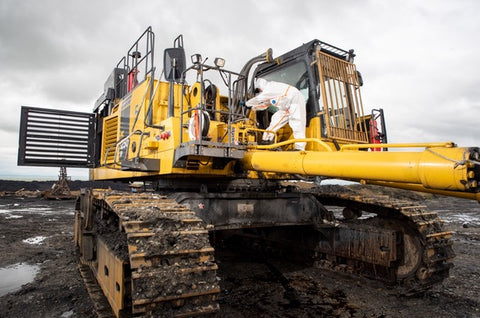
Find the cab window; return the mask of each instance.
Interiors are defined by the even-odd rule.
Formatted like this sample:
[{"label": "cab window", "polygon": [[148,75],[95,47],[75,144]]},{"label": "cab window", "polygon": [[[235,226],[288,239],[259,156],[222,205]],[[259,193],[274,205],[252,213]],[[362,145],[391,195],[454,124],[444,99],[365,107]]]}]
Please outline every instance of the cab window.
[{"label": "cab window", "polygon": [[288,84],[295,87],[302,93],[307,103],[309,95],[308,74],[307,69],[305,63],[301,61],[282,67],[261,77],[269,81],[274,81],[283,83]]}]

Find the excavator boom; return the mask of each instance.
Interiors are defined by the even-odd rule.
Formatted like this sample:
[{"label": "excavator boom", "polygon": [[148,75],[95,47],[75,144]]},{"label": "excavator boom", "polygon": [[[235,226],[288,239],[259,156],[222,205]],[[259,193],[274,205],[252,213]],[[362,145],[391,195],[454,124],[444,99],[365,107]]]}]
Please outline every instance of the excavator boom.
[{"label": "excavator boom", "polygon": [[[346,146],[340,151],[313,152],[311,151],[291,152],[259,151],[246,152],[243,161],[245,169],[267,172],[298,174],[310,176],[321,176],[363,182],[381,182],[387,186],[391,183],[417,185],[416,190],[426,189],[443,191],[445,195],[457,196],[461,193],[467,193],[472,196],[478,193],[478,185],[480,178],[478,162],[479,154],[479,148],[463,148],[453,147],[452,143],[446,143],[444,147],[429,147],[420,152],[372,152],[351,150],[352,146]],[[370,145],[359,145],[364,148]],[[389,144],[381,146],[388,148]],[[404,145],[405,148],[413,145]]]}]

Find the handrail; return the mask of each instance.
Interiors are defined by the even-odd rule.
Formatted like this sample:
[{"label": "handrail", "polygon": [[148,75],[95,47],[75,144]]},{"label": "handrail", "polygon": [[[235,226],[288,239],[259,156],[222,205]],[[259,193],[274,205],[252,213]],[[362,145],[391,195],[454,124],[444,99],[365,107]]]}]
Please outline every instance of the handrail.
[{"label": "handrail", "polygon": [[134,124],[133,122],[132,129],[134,129],[140,114],[141,109],[142,109],[144,104],[145,104],[146,95],[147,95],[149,88],[150,90],[151,85],[149,85],[152,80],[152,77],[150,76],[147,77],[146,89],[142,97],[142,101],[135,117]]},{"label": "handrail", "polygon": [[455,142],[442,142],[440,143],[408,143],[374,144],[347,144],[341,146],[339,151],[367,148],[380,148],[378,147],[387,148],[422,148],[441,147],[445,147],[450,148],[455,147]]},{"label": "handrail", "polygon": [[322,141],[316,138],[303,138],[301,139],[292,139],[285,141],[268,145],[264,145],[250,146],[246,148],[249,149],[259,149],[263,150],[272,149],[286,145],[294,143],[303,142],[312,142],[317,144],[324,148],[328,152],[333,152],[333,150],[329,145]]},{"label": "handrail", "polygon": [[[138,129],[133,131],[128,135],[123,137],[115,143],[108,148],[105,153],[105,158],[103,164],[100,166],[106,166],[104,167],[110,168],[109,166],[119,165],[122,166],[120,162],[119,164],[116,159],[117,157],[118,152],[118,148],[117,146],[125,140],[136,134],[140,134],[142,136],[144,135],[143,131],[142,131]],[[110,150],[115,147],[115,151],[113,159],[113,163],[107,164],[108,154]],[[140,148],[139,146],[139,150],[140,152]]]}]

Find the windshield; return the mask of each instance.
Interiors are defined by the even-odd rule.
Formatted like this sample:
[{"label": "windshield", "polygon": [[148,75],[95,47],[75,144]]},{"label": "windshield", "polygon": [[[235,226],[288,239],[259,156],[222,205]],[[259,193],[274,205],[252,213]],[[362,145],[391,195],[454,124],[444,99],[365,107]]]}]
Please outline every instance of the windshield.
[{"label": "windshield", "polygon": [[306,66],[304,62],[300,61],[280,68],[261,77],[267,80],[285,83],[295,87],[302,93],[307,102],[309,94],[308,81],[308,75]]}]

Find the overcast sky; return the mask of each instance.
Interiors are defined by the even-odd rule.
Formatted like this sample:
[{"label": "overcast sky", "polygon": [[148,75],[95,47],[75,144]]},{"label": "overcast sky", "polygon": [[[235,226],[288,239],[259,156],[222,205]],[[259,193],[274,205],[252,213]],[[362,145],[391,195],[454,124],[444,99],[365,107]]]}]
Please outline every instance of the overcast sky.
[{"label": "overcast sky", "polygon": [[[115,65],[142,32],[151,24],[156,36],[156,65],[161,69],[163,48],[172,46],[173,39],[183,33],[186,54],[200,53],[211,60],[218,56],[225,58],[227,70],[239,71],[247,60],[271,47],[275,57],[315,38],[345,49],[355,49],[357,69],[361,71],[365,83],[362,92],[364,107],[368,109],[382,107],[385,111],[390,142],[421,142],[454,141],[461,146],[479,146],[480,90],[480,0],[371,1],[351,0],[341,1],[319,0],[302,1],[270,0],[222,0],[206,1],[184,0],[130,1],[0,0],[0,103],[1,110],[0,139],[3,143],[0,155],[0,176],[47,176],[56,178],[59,169],[17,167],[18,130],[21,105],[66,109],[87,112],[91,111],[95,101],[103,91],[103,84]],[[86,170],[69,169],[69,174],[75,178],[88,176]]]}]

